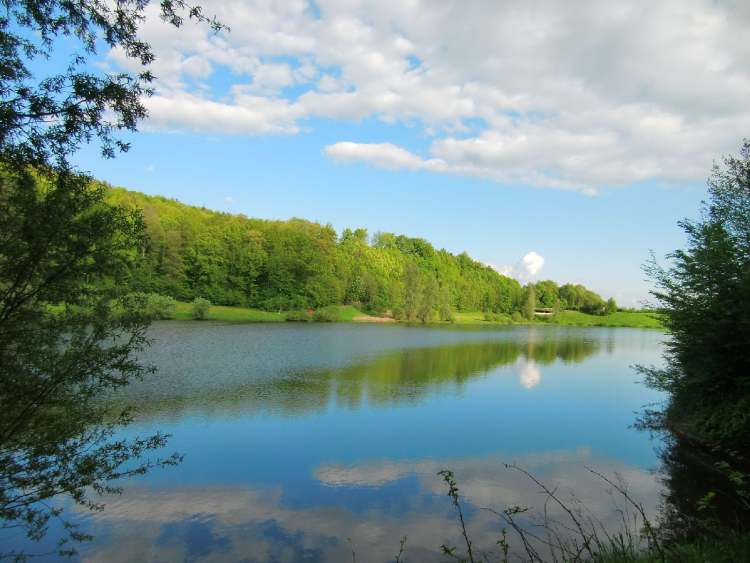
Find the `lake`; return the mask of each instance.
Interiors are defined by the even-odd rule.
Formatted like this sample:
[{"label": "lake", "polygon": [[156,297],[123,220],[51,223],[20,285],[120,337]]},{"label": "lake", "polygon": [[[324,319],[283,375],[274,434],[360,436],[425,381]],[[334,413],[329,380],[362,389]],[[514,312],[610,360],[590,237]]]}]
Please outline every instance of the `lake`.
[{"label": "lake", "polygon": [[657,512],[662,487],[658,474],[657,442],[631,427],[640,408],[662,397],[641,385],[633,364],[660,364],[664,334],[657,331],[606,328],[520,327],[474,329],[345,324],[224,324],[204,322],[161,322],[150,331],[155,343],[143,359],[159,368],[156,376],[127,390],[118,400],[136,403],[141,412],[127,435],[164,431],[173,435],[169,449],[186,455],[183,464],[128,482],[122,496],[108,499],[104,512],[78,516],[95,540],[82,546],[80,558],[89,561],[348,561],[392,561],[406,535],[406,561],[441,561],[440,545],[461,545],[459,522],[438,471],[447,467],[456,474],[469,531],[477,548],[493,549],[503,526],[492,511],[515,505],[543,511],[544,497],[530,479],[503,463],[515,463],[614,529],[619,524],[618,497],[586,467],[621,480],[652,516]]}]

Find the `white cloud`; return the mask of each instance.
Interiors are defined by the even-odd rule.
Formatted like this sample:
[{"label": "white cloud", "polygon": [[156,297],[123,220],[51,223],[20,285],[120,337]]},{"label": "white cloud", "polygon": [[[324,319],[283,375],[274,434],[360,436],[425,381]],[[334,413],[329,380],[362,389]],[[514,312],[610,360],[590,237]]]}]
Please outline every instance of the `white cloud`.
[{"label": "white cloud", "polygon": [[369,144],[346,142],[340,142],[326,147],[324,151],[326,155],[338,161],[346,162],[363,161],[383,168],[395,170],[400,169],[418,170],[422,169],[436,171],[442,171],[445,167],[445,163],[439,159],[423,160],[417,155],[391,143]]},{"label": "white cloud", "polygon": [[188,93],[180,92],[167,95],[157,95],[144,101],[150,114],[149,127],[170,130],[189,128],[206,132],[236,134],[296,133],[298,129],[295,119],[299,114],[295,107],[284,100],[242,93],[237,93],[236,98],[238,103],[230,105],[203,99],[199,96]]},{"label": "white cloud", "polygon": [[516,279],[523,283],[530,281],[542,270],[545,262],[545,258],[533,250],[526,254],[515,264],[511,266],[504,266],[500,268],[495,268],[502,274]]},{"label": "white cloud", "polygon": [[534,251],[531,251],[524,256],[521,261],[524,270],[529,276],[534,276],[541,270],[544,265],[545,259],[540,255]]},{"label": "white cloud", "polygon": [[[237,134],[298,133],[304,118],[317,117],[356,121],[372,117],[388,123],[406,123],[435,137],[426,153],[418,156],[388,141],[356,149],[354,140],[329,146],[324,153],[343,161],[366,160],[376,166],[482,177],[503,184],[522,184],[573,190],[592,195],[603,188],[650,180],[673,182],[703,180],[715,157],[733,150],[750,128],[750,45],[746,38],[750,9],[746,3],[708,0],[671,0],[648,6],[636,2],[606,3],[588,0],[577,3],[538,2],[521,4],[488,0],[468,4],[386,0],[319,0],[315,11],[303,0],[276,3],[263,0],[208,0],[203,7],[231,26],[232,33],[213,35],[203,26],[187,25],[176,31],[157,19],[155,5],[143,27],[143,37],[155,47],[158,96],[148,102],[153,129],[186,129]],[[235,88],[214,91],[211,76],[222,67],[235,74]],[[111,65],[130,65],[119,51],[110,52]]]}]

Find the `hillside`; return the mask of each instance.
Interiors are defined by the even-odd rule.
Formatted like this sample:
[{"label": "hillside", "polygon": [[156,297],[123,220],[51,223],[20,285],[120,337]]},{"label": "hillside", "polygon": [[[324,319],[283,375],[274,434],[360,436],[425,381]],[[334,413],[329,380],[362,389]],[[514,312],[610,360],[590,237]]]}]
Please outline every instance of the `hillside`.
[{"label": "hillside", "polygon": [[150,240],[141,251],[142,258],[132,273],[132,290],[168,295],[185,302],[201,296],[218,305],[249,307],[269,311],[319,308],[334,304],[357,304],[362,310],[376,314],[390,313],[397,318],[428,320],[450,318],[454,312],[479,311],[510,315],[518,314],[532,306],[574,308],[594,312],[605,307],[601,297],[581,286],[559,286],[549,280],[525,289],[516,281],[473,259],[465,253],[457,255],[434,247],[423,239],[379,232],[370,237],[365,229],[345,229],[340,235],[331,226],[300,219],[281,221],[260,220],[191,206],[159,196],[151,196],[119,188],[108,188],[108,198],[111,203],[141,210]]}]

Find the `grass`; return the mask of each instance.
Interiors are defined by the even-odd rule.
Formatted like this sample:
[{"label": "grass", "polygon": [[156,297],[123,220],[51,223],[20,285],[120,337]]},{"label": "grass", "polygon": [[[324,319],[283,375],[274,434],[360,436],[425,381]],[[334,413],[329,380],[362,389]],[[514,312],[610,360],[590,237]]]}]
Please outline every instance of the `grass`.
[{"label": "grass", "polygon": [[[272,312],[257,309],[231,306],[212,305],[208,311],[207,320],[235,322],[285,322],[288,311]],[[356,317],[364,314],[352,305],[338,305],[325,308],[335,322],[351,322]],[[192,320],[192,303],[178,302],[172,318],[176,320]]]},{"label": "grass", "polygon": [[[591,315],[575,311],[563,311],[550,319],[526,321],[516,324],[508,314],[494,314],[489,321],[486,314],[480,311],[454,313],[454,323],[460,325],[500,325],[523,324],[538,325],[551,324],[566,326],[596,326],[646,328],[664,328],[657,314],[648,312],[619,312],[606,316]],[[212,305],[207,316],[208,320],[236,322],[284,322],[288,311],[272,312],[249,308]],[[353,322],[354,318],[368,316],[352,305],[334,305],[323,308],[333,322]],[[173,317],[177,320],[191,320],[192,303],[178,302]]]},{"label": "grass", "polygon": [[[285,313],[271,312],[248,308],[229,306],[224,306],[212,305],[209,310],[207,317],[208,320],[228,321],[239,322],[283,322],[285,319]],[[188,303],[178,302],[175,311],[173,318],[179,320],[187,320],[192,319],[192,304]]]},{"label": "grass", "polygon": [[600,326],[623,327],[646,328],[663,328],[663,325],[659,318],[658,314],[650,312],[627,312],[621,311],[608,315],[601,316],[597,315],[591,315],[575,311],[562,311],[554,317],[547,321],[551,324],[571,326]]},{"label": "grass", "polygon": [[530,325],[543,324],[552,324],[566,326],[594,326],[617,327],[648,328],[662,329],[663,325],[657,314],[649,312],[629,312],[621,311],[608,315],[592,315],[576,311],[563,311],[550,318],[538,318],[532,321],[524,321],[515,323],[508,314],[499,314],[493,315],[491,320],[487,320],[484,312],[460,312],[454,313],[455,324],[465,324],[486,325],[499,324],[504,325],[513,324],[526,324]]},{"label": "grass", "polygon": [[486,320],[485,313],[481,311],[474,311],[472,312],[457,312],[453,314],[455,324],[504,324],[502,325],[514,324],[510,316],[506,314],[494,314],[492,320]]},{"label": "grass", "polygon": [[[750,560],[750,534],[724,529],[715,529],[681,541],[668,541],[663,532],[650,521],[642,504],[630,495],[627,484],[616,474],[611,477],[587,467],[588,472],[604,484],[613,495],[613,509],[622,516],[620,530],[608,530],[595,514],[573,496],[569,499],[558,492],[558,487],[547,485],[523,468],[512,464],[505,464],[505,468],[519,472],[532,481],[546,497],[543,512],[537,514],[525,507],[511,506],[499,511],[491,508],[485,509],[499,518],[502,529],[501,536],[495,545],[500,549],[499,558],[493,556],[493,560],[508,563],[511,543],[519,557],[529,562],[558,561],[601,563],[732,563]],[[474,563],[490,560],[487,553],[477,552],[465,523],[462,497],[452,471],[445,469],[437,473],[445,483],[456,514],[464,546],[441,545],[442,553],[453,560]],[[558,511],[560,516],[549,518],[548,505]],[[401,555],[407,537],[401,540]]]},{"label": "grass", "polygon": [[747,561],[750,550],[750,535],[740,535],[728,534],[722,537],[712,538],[698,538],[692,542],[677,543],[666,547],[663,560],[659,554],[648,550],[630,555],[626,555],[606,552],[598,554],[594,561],[598,563],[732,563]]},{"label": "grass", "polygon": [[352,305],[337,305],[326,307],[326,310],[330,310],[333,314],[336,322],[351,322],[356,317],[365,316],[367,315]]}]

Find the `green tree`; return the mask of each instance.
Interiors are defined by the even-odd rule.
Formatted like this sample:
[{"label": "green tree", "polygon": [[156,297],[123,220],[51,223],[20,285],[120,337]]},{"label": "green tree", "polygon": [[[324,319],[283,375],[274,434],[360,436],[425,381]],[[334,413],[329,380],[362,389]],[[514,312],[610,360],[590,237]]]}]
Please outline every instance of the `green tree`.
[{"label": "green tree", "polygon": [[449,290],[445,285],[439,288],[438,297],[438,313],[441,321],[452,322],[454,321],[453,309],[452,309]]},{"label": "green tree", "polygon": [[525,291],[524,310],[524,314],[527,319],[531,320],[535,317],[536,301],[536,293],[535,288],[533,284],[529,283],[526,287]]},{"label": "green tree", "polygon": [[412,320],[417,318],[422,300],[422,282],[421,275],[417,266],[413,261],[409,260],[406,264],[403,277],[403,307],[404,315],[407,320]]},{"label": "green tree", "polygon": [[554,281],[546,280],[547,281],[542,281],[535,284],[535,289],[537,301],[541,307],[550,308],[554,308],[559,302],[559,290],[558,286]]},{"label": "green tree", "polygon": [[[114,429],[130,420],[127,412],[110,419],[97,401],[101,395],[149,372],[133,358],[146,343],[145,332],[149,320],[141,294],[128,297],[121,293],[132,283],[133,259],[145,253],[144,226],[140,214],[104,204],[104,192],[83,175],[72,173],[68,157],[84,144],[97,143],[106,158],[130,147],[116,135],[120,131],[133,131],[145,113],[143,97],[150,95],[153,76],[145,67],[155,59],[150,46],[137,37],[148,1],[49,0],[6,0],[0,22],[0,286],[0,526],[22,528],[32,540],[44,537],[50,517],[64,517],[50,498],[62,495],[87,508],[98,507],[89,494],[113,490],[113,480],[142,472],[154,464],[136,461],[142,453],[165,445],[162,435],[128,441],[113,440]],[[100,47],[118,49],[143,72],[104,73],[89,63]],[[161,17],[178,28],[187,17],[222,27],[182,0],[161,0]],[[73,541],[85,538],[67,524],[59,552],[70,553]],[[48,75],[35,74],[42,60],[71,56]],[[176,462],[174,457],[155,464]]]},{"label": "green tree", "polygon": [[201,320],[206,319],[211,306],[210,301],[204,298],[198,297],[192,302],[191,311],[191,316],[195,319]]},{"label": "green tree", "polygon": [[[65,516],[48,500],[62,494],[86,508],[99,506],[90,494],[114,490],[114,481],[157,465],[176,463],[177,457],[146,463],[134,462],[146,451],[162,447],[166,437],[159,435],[131,440],[113,440],[116,429],[131,419],[127,410],[114,416],[103,409],[99,396],[149,373],[133,356],[146,345],[146,329],[151,319],[146,295],[124,295],[132,263],[144,243],[142,216],[104,203],[102,189],[92,189],[87,178],[66,173],[41,175],[4,169],[0,172],[0,528],[22,528],[32,540],[44,536],[49,518]],[[60,553],[71,553],[74,541],[85,538],[71,525],[60,545]]]},{"label": "green tree", "polygon": [[[0,82],[0,157],[23,166],[29,165],[68,167],[68,157],[83,144],[98,140],[104,157],[110,157],[129,148],[128,143],[116,138],[117,131],[135,131],[138,123],[147,114],[141,98],[153,93],[150,85],[155,77],[145,68],[155,59],[151,46],[138,38],[138,28],[148,4],[148,0],[122,0],[112,3],[89,0],[70,2],[59,0],[6,0],[0,23]],[[102,44],[108,48],[119,48],[126,58],[145,69],[138,73],[108,73],[95,71],[89,62]],[[177,27],[183,25],[185,17],[206,22],[216,31],[223,27],[214,19],[205,17],[199,7],[189,5],[183,0],[161,0],[161,18]],[[32,70],[37,62],[70,50],[62,47],[63,39],[66,47],[75,46],[66,64],[59,65],[61,72],[44,76],[35,75]]]},{"label": "green tree", "polygon": [[618,309],[617,304],[614,298],[610,297],[607,302],[606,307],[606,314],[609,315],[616,313]]},{"label": "green tree", "polygon": [[418,306],[417,316],[422,323],[430,322],[433,319],[439,299],[439,290],[437,282],[433,276],[428,276],[423,285],[421,296]]},{"label": "green tree", "polygon": [[684,220],[679,223],[688,236],[687,249],[674,251],[670,256],[672,263],[669,267],[660,267],[653,259],[646,268],[658,287],[653,293],[664,315],[671,337],[667,344],[665,369],[644,369],[649,383],[654,387],[669,393],[669,403],[663,415],[670,427],[687,428],[702,440],[729,450],[746,449],[750,443],[750,274],[750,141],[745,140],[738,155],[725,158],[722,165],[715,166],[708,181],[709,201],[703,203],[703,217],[696,221]]}]

